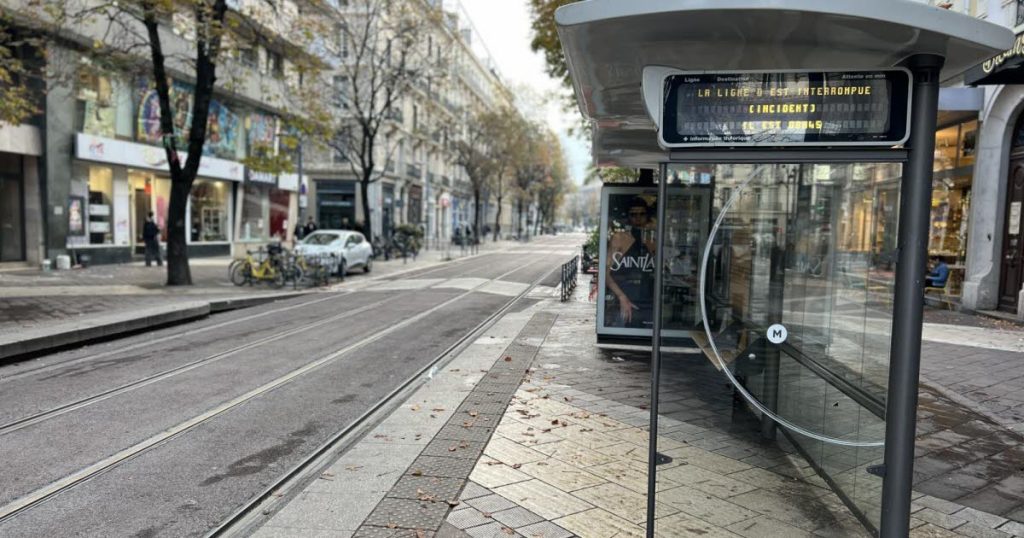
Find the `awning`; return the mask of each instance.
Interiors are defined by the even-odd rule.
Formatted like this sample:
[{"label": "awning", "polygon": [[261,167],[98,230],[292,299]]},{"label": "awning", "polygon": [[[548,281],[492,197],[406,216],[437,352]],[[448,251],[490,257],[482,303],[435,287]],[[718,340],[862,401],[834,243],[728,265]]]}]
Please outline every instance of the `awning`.
[{"label": "awning", "polygon": [[1016,38],[1012,47],[997,55],[969,69],[964,75],[964,83],[971,86],[1009,84],[1024,84],[1024,34],[1019,34]]},{"label": "awning", "polygon": [[[586,0],[558,8],[556,22],[582,114],[597,125],[593,151],[595,162],[602,165],[653,166],[669,155],[657,145],[653,123],[644,106],[641,85],[643,67],[656,65],[695,71],[751,70],[878,69],[894,67],[914,54],[929,53],[946,57],[943,79],[953,77],[1012,45],[1012,33],[1007,28],[967,16],[907,0],[650,0],[627,2],[620,0]],[[623,145],[616,131],[641,131],[620,134],[636,143]]]}]

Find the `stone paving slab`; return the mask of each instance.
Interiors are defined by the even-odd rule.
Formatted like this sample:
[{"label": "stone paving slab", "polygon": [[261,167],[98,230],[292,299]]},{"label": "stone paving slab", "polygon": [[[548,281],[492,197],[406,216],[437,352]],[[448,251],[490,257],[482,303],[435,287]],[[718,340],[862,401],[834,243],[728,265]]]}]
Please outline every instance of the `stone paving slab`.
[{"label": "stone paving slab", "polygon": [[[574,310],[572,303],[551,308],[560,316],[533,364],[533,372],[520,388],[475,469],[467,493],[489,499],[493,492],[543,520],[548,536],[643,536],[645,514],[648,402],[649,370],[644,360],[616,360],[593,348],[592,311],[586,307]],[[747,433],[755,424],[734,423],[732,394],[716,375],[698,378],[683,391],[666,389],[664,394],[686,394],[685,398],[667,398],[669,412],[660,422],[659,449],[675,458],[659,475],[659,502],[655,527],[657,536],[785,536],[869,536],[863,527],[785,440],[771,446]],[[913,536],[1024,536],[1015,520],[917,492],[912,519]],[[530,528],[495,520],[495,515],[469,506],[451,514],[447,522],[473,536],[476,528],[482,536],[500,525],[508,525],[508,532],[531,537]],[[968,423],[979,434],[996,434],[984,428],[994,425],[962,414],[952,427]],[[567,468],[600,483],[582,487]],[[948,436],[949,446],[972,439]],[[941,435],[924,443],[940,444]]]}]

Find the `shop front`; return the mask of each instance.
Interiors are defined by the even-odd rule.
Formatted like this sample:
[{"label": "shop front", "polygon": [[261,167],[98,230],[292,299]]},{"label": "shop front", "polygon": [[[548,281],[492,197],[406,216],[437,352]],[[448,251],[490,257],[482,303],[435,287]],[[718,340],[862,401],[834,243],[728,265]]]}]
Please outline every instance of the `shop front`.
[{"label": "shop front", "polygon": [[[72,164],[72,182],[66,215],[68,222],[67,248],[80,260],[84,254],[90,263],[124,263],[143,253],[142,229],[147,216],[152,212],[162,234],[161,240],[166,241],[171,182],[167,171],[166,154],[161,148],[79,133],[76,139],[75,160]],[[213,157],[202,157],[199,175],[193,184],[186,213],[189,254],[194,256],[230,255],[232,236],[232,210],[236,186],[242,181],[244,167],[239,163]]]},{"label": "shop front", "polygon": [[315,179],[316,204],[317,212],[316,222],[320,229],[354,229],[358,220],[357,203],[357,182],[353,180],[335,180]]},{"label": "shop front", "polygon": [[239,225],[237,235],[240,248],[235,250],[251,249],[254,243],[263,244],[269,242],[285,242],[291,238],[292,229],[297,215],[297,204],[295,200],[295,192],[297,188],[294,181],[289,181],[290,176],[281,177],[270,174],[246,170],[246,181],[240,190],[237,221]]},{"label": "shop front", "polygon": [[25,210],[25,197],[23,159],[21,155],[9,153],[0,153],[0,262],[17,262],[26,260]]},{"label": "shop front", "polygon": [[924,292],[923,275],[929,253],[956,258],[963,247],[962,215],[973,198],[969,181],[978,124],[969,120],[936,126],[939,85],[1008,45],[1012,35],[1003,27],[917,3],[852,0],[792,2],[777,8],[754,0],[640,3],[594,0],[559,7],[555,16],[580,110],[595,127],[593,153],[596,164],[644,169],[641,183],[603,187],[597,329],[606,346],[649,346],[650,379],[645,518],[646,536],[684,534],[676,513],[696,500],[723,507],[737,493],[705,489],[712,471],[700,446],[680,446],[679,431],[725,432],[718,445],[790,451],[789,462],[800,456],[847,507],[829,507],[797,495],[772,498],[769,492],[752,491],[745,497],[775,512],[806,511],[826,518],[855,516],[874,537],[901,538],[909,535]]}]

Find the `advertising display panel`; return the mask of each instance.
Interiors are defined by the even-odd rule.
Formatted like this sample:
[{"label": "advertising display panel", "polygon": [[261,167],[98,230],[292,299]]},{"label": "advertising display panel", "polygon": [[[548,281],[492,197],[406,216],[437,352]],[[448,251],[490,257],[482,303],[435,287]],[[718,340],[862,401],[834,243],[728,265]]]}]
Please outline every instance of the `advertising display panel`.
[{"label": "advertising display panel", "polygon": [[680,147],[725,145],[758,146],[898,145],[906,141],[909,133],[910,74],[905,69],[875,71],[686,73],[670,74],[665,78],[662,132],[662,143],[667,147]]},{"label": "advertising display panel", "polygon": [[[599,271],[598,318],[597,333],[601,336],[649,339],[654,325],[654,298],[656,259],[655,235],[658,198],[656,187],[607,186],[602,189],[601,264]],[[701,246],[706,239],[710,212],[710,186],[671,185],[669,191],[667,213],[668,224],[672,232],[666,241],[666,264],[664,276],[673,293],[666,294],[663,313],[667,336],[688,337],[698,321],[697,278]]]}]

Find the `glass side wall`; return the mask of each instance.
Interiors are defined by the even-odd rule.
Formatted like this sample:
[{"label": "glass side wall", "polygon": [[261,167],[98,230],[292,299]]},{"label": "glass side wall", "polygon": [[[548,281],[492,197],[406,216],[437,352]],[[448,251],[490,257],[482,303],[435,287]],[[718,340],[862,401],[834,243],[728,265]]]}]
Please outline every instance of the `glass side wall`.
[{"label": "glass side wall", "polygon": [[878,527],[882,480],[867,469],[881,463],[891,324],[899,185],[902,170],[899,164],[674,164],[668,166],[662,300],[662,353],[659,393],[659,452],[673,459],[658,466],[658,513],[701,511],[685,501],[687,490],[696,489],[721,506],[715,513],[736,505],[754,510],[771,502],[788,504],[802,515],[787,523],[808,532],[836,526],[846,510],[822,501],[814,479],[751,492],[743,487],[744,477],[757,484],[756,467],[787,477],[812,477],[817,472],[873,527]]}]

